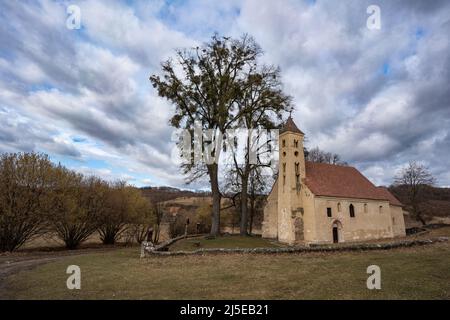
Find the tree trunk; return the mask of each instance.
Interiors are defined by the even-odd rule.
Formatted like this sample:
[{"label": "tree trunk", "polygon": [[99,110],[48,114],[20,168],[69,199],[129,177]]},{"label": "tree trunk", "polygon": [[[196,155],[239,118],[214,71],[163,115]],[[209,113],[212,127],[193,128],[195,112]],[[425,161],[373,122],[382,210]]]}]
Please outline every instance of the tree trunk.
[{"label": "tree trunk", "polygon": [[245,173],[244,174],[241,179],[242,179],[241,201],[241,212],[240,231],[240,235],[245,237],[248,233],[247,234],[248,224],[248,175],[249,174]]},{"label": "tree trunk", "polygon": [[250,199],[250,212],[249,229],[249,233],[251,236],[252,232],[253,222],[255,207],[255,196],[253,192],[252,193]]},{"label": "tree trunk", "polygon": [[210,231],[211,236],[216,236],[220,235],[220,202],[221,198],[219,189],[218,176],[218,166],[216,163],[207,166],[208,172],[210,179],[211,188],[212,196],[212,214],[211,233]]}]

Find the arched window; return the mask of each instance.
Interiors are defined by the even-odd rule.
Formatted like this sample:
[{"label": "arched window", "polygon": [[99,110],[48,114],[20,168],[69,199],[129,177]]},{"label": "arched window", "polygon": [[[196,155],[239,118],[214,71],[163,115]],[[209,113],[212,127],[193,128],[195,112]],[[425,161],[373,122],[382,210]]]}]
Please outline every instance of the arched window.
[{"label": "arched window", "polygon": [[282,143],[282,147],[285,147],[286,146],[286,142],[283,138]]},{"label": "arched window", "polygon": [[341,212],[341,205],[340,201],[337,205],[338,211],[339,212]]},{"label": "arched window", "polygon": [[355,217],[355,212],[353,204],[350,204],[349,209],[350,217]]},{"label": "arched window", "polygon": [[368,211],[368,205],[366,204],[364,204],[364,213],[367,213]]},{"label": "arched window", "polygon": [[379,206],[379,213],[383,213],[383,206]]}]

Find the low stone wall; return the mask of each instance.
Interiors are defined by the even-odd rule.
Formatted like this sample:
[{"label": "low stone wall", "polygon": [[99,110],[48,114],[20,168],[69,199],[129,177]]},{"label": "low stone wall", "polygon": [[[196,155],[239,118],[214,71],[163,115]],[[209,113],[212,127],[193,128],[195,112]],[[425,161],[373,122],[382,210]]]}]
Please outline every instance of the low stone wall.
[{"label": "low stone wall", "polygon": [[[296,253],[323,252],[363,251],[372,250],[386,250],[405,247],[419,246],[442,242],[446,242],[450,239],[447,237],[440,237],[421,240],[406,240],[387,243],[371,244],[352,244],[336,246],[337,245],[321,245],[311,247],[305,246],[301,246],[277,248],[236,248],[232,249],[216,248],[205,248],[192,251],[163,251],[153,250],[149,251],[145,250],[143,256],[141,253],[141,257],[149,255],[169,256],[190,255],[217,254],[223,253],[260,254]],[[179,240],[179,238],[175,238],[173,242]]]},{"label": "low stone wall", "polygon": [[167,240],[158,245],[155,245],[151,242],[144,241],[141,245],[141,258],[145,257],[147,253],[148,254],[151,254],[157,252],[163,252],[167,250],[169,246],[176,242],[177,241],[184,239],[200,237],[201,236],[206,236],[203,234],[195,234],[193,235],[184,235],[174,238]]}]

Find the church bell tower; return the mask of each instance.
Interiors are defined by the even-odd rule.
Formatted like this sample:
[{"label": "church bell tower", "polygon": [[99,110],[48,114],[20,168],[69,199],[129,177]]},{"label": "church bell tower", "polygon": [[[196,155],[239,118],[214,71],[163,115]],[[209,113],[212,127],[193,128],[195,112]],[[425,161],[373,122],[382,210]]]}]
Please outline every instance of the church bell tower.
[{"label": "church bell tower", "polygon": [[300,242],[304,240],[303,226],[302,186],[305,176],[305,161],[303,145],[304,139],[304,134],[296,125],[291,117],[289,117],[280,132],[279,139],[279,162],[278,185],[278,233],[279,241],[290,243]]}]

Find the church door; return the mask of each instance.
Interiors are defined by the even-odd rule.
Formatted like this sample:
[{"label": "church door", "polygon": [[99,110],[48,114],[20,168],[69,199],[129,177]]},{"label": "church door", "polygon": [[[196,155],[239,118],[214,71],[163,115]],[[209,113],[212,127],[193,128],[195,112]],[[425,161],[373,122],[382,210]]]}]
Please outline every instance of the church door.
[{"label": "church door", "polygon": [[333,243],[337,243],[339,242],[338,233],[338,227],[336,226],[334,226],[332,230],[333,234]]}]

